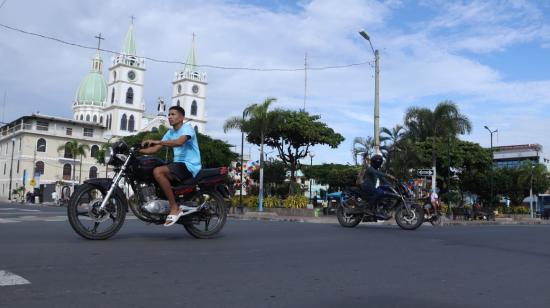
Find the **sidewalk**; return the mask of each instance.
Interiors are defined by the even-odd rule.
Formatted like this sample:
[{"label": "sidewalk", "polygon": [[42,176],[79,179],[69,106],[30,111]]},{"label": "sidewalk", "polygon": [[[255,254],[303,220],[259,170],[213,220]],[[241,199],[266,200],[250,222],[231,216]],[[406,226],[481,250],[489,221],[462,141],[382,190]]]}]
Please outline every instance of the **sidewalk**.
[{"label": "sidewalk", "polygon": [[[276,221],[296,222],[307,223],[339,224],[336,215],[320,216],[319,217],[286,215],[282,215],[278,213],[268,212],[258,212],[248,211],[243,214],[233,213],[233,208],[228,215],[229,218],[240,220]],[[546,225],[550,224],[550,220],[543,220],[539,218],[532,219],[530,218],[515,219],[511,218],[497,218],[493,221],[478,220],[474,221],[460,220],[450,220],[443,216],[441,226],[455,226],[478,225]],[[387,221],[380,221],[375,224],[388,225],[396,225],[395,221],[393,218]]]}]

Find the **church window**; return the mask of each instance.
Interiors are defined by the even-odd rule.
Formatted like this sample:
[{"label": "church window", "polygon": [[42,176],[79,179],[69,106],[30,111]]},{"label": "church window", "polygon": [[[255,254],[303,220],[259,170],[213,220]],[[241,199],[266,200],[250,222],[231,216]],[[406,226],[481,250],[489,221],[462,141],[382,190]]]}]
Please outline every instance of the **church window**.
[{"label": "church window", "polygon": [[197,114],[197,102],[195,101],[193,101],[191,107],[191,115],[196,116]]},{"label": "church window", "polygon": [[90,115],[88,115],[90,114],[86,115],[86,121],[89,122],[90,120]]},{"label": "church window", "polygon": [[64,164],[63,169],[63,180],[70,180],[71,178],[71,165],[67,163],[68,164]]},{"label": "church window", "polygon": [[195,132],[198,132],[198,127],[196,124],[194,127]]},{"label": "church window", "polygon": [[80,117],[80,121],[84,120],[83,119],[83,115],[81,113]]},{"label": "church window", "polygon": [[180,106],[180,101],[178,99],[177,104],[177,106]]},{"label": "church window", "polygon": [[134,96],[133,90],[130,86],[130,88],[128,88],[126,95],[126,103],[129,104],[133,104],[133,100]]},{"label": "church window", "polygon": [[36,147],[36,151],[39,152],[45,152],[46,150],[46,140],[43,138],[39,138],[37,141]]},{"label": "church window", "polygon": [[135,122],[134,117],[132,114],[129,118],[128,125],[128,131],[133,132],[134,130]]},{"label": "church window", "polygon": [[158,128],[156,127],[152,127],[151,132],[155,132],[154,133],[158,132]]},{"label": "church window", "polygon": [[16,173],[19,174],[20,166],[20,160],[17,161],[17,166]]},{"label": "church window", "polygon": [[66,135],[71,136],[72,134],[72,128],[68,127],[66,129]]},{"label": "church window", "polygon": [[92,179],[97,178],[97,171],[98,171],[97,167],[93,166],[92,166],[89,171],[89,178]]},{"label": "church window", "polygon": [[177,93],[180,94],[182,89],[182,87],[180,83],[177,87]]},{"label": "church window", "polygon": [[95,158],[96,157],[99,150],[99,146],[98,145],[94,145],[91,147],[91,151],[90,156]]},{"label": "church window", "polygon": [[39,175],[39,176],[44,174],[44,162],[42,161],[37,161],[35,165],[35,175]]},{"label": "church window", "polygon": [[[113,74],[113,80],[116,81],[116,76],[117,78],[116,74],[116,71],[114,71]],[[113,88],[113,92],[114,94],[114,90]]]},{"label": "church window", "polygon": [[113,128],[112,127],[112,115],[109,115],[109,129]]},{"label": "church window", "polygon": [[123,130],[127,130],[127,118],[126,114],[123,114],[123,115],[121,119],[120,129]]},{"label": "church window", "polygon": [[4,165],[4,176],[6,173],[6,162]]},{"label": "church window", "polygon": [[115,90],[113,87],[112,91],[111,100],[111,104],[115,103],[114,102],[115,94]]},{"label": "church window", "polygon": [[97,115],[94,115],[93,117],[93,121],[94,123],[97,122]]},{"label": "church window", "polygon": [[73,156],[71,152],[71,147],[69,142],[68,141],[65,145],[64,152],[64,158],[73,158]]},{"label": "church window", "polygon": [[84,128],[83,131],[83,135],[86,137],[93,137],[93,128]]},{"label": "church window", "polygon": [[100,116],[100,122],[102,125],[103,121],[103,116]]}]

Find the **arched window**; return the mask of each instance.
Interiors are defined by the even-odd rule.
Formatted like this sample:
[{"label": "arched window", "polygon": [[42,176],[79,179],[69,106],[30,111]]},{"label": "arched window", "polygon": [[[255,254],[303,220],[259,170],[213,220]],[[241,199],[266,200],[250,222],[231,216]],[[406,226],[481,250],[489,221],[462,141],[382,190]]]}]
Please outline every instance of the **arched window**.
[{"label": "arched window", "polygon": [[195,132],[198,132],[198,127],[196,124],[194,127]]},{"label": "arched window", "polygon": [[109,115],[109,129],[113,128],[112,127],[112,115]]},{"label": "arched window", "polygon": [[135,122],[134,117],[132,114],[129,118],[128,125],[128,131],[133,132],[134,130]]},{"label": "arched window", "polygon": [[126,114],[123,114],[123,115],[121,119],[120,129],[123,130],[127,130],[127,118]]},{"label": "arched window", "polygon": [[100,116],[100,123],[103,124],[103,116]]},{"label": "arched window", "polygon": [[70,147],[70,143],[68,141],[65,145],[64,154],[64,158],[73,158]]},{"label": "arched window", "polygon": [[113,74],[113,80],[116,81],[116,77],[117,77],[116,71],[114,71]]},{"label": "arched window", "polygon": [[177,106],[180,106],[180,102],[181,101],[177,100]]},{"label": "arched window", "polygon": [[44,174],[44,162],[42,161],[37,161],[35,165],[35,175],[39,175],[39,176]]},{"label": "arched window", "polygon": [[89,122],[90,120],[90,115],[88,115],[90,114],[86,115],[86,121]]},{"label": "arched window", "polygon": [[156,127],[152,127],[151,132],[158,132],[158,128]]},{"label": "arched window", "polygon": [[195,101],[193,101],[191,107],[191,115],[196,116],[197,114],[197,102]]},{"label": "arched window", "polygon": [[93,166],[92,166],[89,171],[89,178],[92,179],[97,178],[97,171],[98,171],[97,167]]},{"label": "arched window", "polygon": [[63,180],[70,180],[71,178],[71,165],[67,163],[68,164],[64,164],[63,169]]},{"label": "arched window", "polygon": [[93,117],[93,121],[94,123],[97,122],[97,115],[94,115]]},{"label": "arched window", "polygon": [[129,104],[133,104],[134,93],[132,88],[130,87],[129,87],[126,94],[126,103]]},{"label": "arched window", "polygon": [[99,150],[99,146],[95,145],[94,144],[91,148],[91,151],[90,156],[95,158]]},{"label": "arched window", "polygon": [[83,115],[81,113],[80,118],[81,122],[83,119]]},{"label": "arched window", "polygon": [[[115,90],[113,87],[112,91],[111,100],[111,104],[115,103],[114,102],[115,94]],[[115,74],[116,76],[116,73]]]},{"label": "arched window", "polygon": [[46,140],[43,138],[39,138],[37,141],[36,148],[37,152],[45,152],[46,150]]}]

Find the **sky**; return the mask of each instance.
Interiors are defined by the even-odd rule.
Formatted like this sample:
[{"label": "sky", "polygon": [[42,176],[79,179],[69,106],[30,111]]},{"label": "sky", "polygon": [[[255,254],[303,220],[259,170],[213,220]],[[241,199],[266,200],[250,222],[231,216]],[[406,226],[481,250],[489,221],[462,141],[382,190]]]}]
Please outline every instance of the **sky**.
[{"label": "sky", "polygon": [[[288,1],[234,0],[161,0],[155,1],[139,0],[95,1],[73,0],[0,0],[0,24],[90,47],[98,46],[95,37],[99,32],[103,35],[102,49],[120,51],[133,15],[137,55],[156,59],[184,62],[191,46],[192,34],[196,34],[197,62],[208,75],[206,107],[208,116],[207,134],[240,147],[240,131],[223,132],[222,125],[227,118],[241,115],[244,108],[253,103],[261,103],[266,97],[277,97],[274,108],[304,109],[304,57],[307,52],[309,68],[341,66],[348,67],[307,71],[306,111],[321,116],[321,120],[347,139],[335,150],[327,146],[315,146],[313,163],[352,163],[351,149],[353,138],[373,136],[374,85],[373,53],[368,42],[357,33],[362,28],[369,33],[373,46],[380,51],[380,126],[389,128],[402,123],[405,112],[411,106],[433,108],[441,101],[452,100],[473,123],[473,132],[460,138],[490,147],[490,134],[483,126],[499,131],[494,136],[493,145],[538,143],[544,146],[544,157],[550,156],[550,1],[454,1],[432,0],[409,1],[331,0]],[[0,97],[2,121],[7,122],[34,112],[71,118],[73,100],[79,83],[90,70],[94,50],[68,45],[0,27]],[[174,73],[184,65],[146,61],[145,90],[146,113],[154,114],[159,97],[170,98]],[[211,66],[236,68],[295,69],[290,71],[260,71],[215,68]],[[245,144],[245,153],[258,157],[257,147]],[[111,55],[102,51],[105,77]],[[268,149],[268,157],[277,154]]]}]

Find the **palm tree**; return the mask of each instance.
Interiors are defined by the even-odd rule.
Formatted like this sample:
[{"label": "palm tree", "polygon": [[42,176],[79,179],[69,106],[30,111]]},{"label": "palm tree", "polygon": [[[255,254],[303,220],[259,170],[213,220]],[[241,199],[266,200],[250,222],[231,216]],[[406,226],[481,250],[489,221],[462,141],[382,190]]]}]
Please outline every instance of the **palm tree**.
[{"label": "palm tree", "polygon": [[370,157],[374,152],[374,139],[370,136],[365,138],[363,137],[355,137],[353,141],[352,152],[353,157],[355,165],[359,165],[358,164],[357,156],[360,156],[362,158],[362,162],[364,163],[364,159]]},{"label": "palm tree", "polygon": [[74,187],[75,177],[76,158],[79,154],[80,156],[80,173],[79,184],[81,179],[82,165],[82,158],[87,156],[86,155],[86,151],[89,150],[89,146],[86,144],[79,143],[78,140],[73,140],[68,142],[64,145],[59,146],[57,150],[59,152],[64,151],[68,151],[69,154],[73,160],[73,171],[72,173],[73,177],[72,182],[73,180],[73,185]]},{"label": "palm tree", "polygon": [[433,112],[427,108],[412,107],[407,110],[405,116],[404,123],[407,130],[407,136],[414,141],[422,141],[431,140],[432,144],[432,164],[434,172],[432,179],[432,188],[435,188],[436,178],[436,155],[435,146],[437,138],[454,138],[459,134],[471,133],[472,128],[472,124],[466,115],[461,114],[458,107],[454,102],[446,100],[437,105]]},{"label": "palm tree", "polygon": [[269,115],[268,110],[271,104],[275,102],[277,98],[269,97],[260,104],[256,103],[248,106],[243,112],[243,117],[233,117],[228,119],[224,124],[224,133],[231,129],[239,129],[244,132],[253,132],[251,131],[259,132],[260,138],[260,167],[259,200],[259,212],[263,211],[263,176],[264,154],[264,149],[265,137],[270,127],[274,124],[272,119]]},{"label": "palm tree", "polygon": [[381,130],[381,135],[384,134],[384,136],[381,136],[380,139],[381,142],[389,141],[392,143],[388,146],[384,146],[387,148],[390,147],[394,145],[405,135],[405,131],[403,126],[398,124],[390,130],[384,126]]}]

